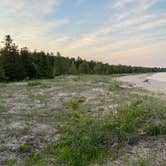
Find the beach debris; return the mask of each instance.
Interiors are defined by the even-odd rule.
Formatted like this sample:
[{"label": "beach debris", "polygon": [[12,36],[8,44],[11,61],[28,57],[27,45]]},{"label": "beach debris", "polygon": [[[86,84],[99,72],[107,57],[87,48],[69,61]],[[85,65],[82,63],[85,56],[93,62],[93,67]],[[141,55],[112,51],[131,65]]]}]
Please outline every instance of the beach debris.
[{"label": "beach debris", "polygon": [[148,83],[149,81],[150,80],[146,79],[142,82]]}]

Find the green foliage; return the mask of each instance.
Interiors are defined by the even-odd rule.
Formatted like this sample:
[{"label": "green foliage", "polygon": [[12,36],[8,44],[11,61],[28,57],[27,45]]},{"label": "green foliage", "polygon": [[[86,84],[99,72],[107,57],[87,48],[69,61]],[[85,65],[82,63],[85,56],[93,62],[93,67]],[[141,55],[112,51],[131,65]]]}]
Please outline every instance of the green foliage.
[{"label": "green foliage", "polygon": [[[26,79],[52,78],[56,76],[67,74],[109,74],[132,73],[138,73],[153,72],[166,71],[166,69],[158,68],[151,68],[135,67],[120,65],[114,65],[104,64],[100,62],[82,60],[79,56],[77,59],[63,57],[58,51],[57,56],[55,56],[51,53],[46,53],[42,51],[38,52],[34,51],[35,52],[31,52],[25,47],[20,50],[18,48],[13,42],[10,36],[11,35],[7,35],[5,39],[5,46],[4,48],[0,50],[0,81],[5,81],[7,77],[9,81],[18,81]],[[3,60],[3,66],[1,62],[1,61]]]},{"label": "green foliage", "polygon": [[16,158],[14,157],[10,159],[9,159],[7,163],[6,162],[6,166],[14,166],[16,161]]},{"label": "green foliage", "polygon": [[147,166],[147,163],[145,159],[141,157],[140,157],[135,161],[134,162],[132,165],[133,166]]},{"label": "green foliage", "polygon": [[32,151],[31,150],[31,145],[25,143],[25,144],[20,145],[19,150],[19,152],[24,153]]},{"label": "green foliage", "polygon": [[57,144],[55,150],[57,157],[57,162],[60,166],[62,164],[71,165],[88,165],[91,163],[95,163],[105,159],[108,157],[112,157],[116,155],[116,148],[112,148],[113,145],[117,143],[120,145],[120,143],[129,142],[130,138],[132,138],[133,134],[138,134],[141,127],[142,121],[146,119],[146,115],[147,115],[146,111],[136,107],[132,107],[120,108],[117,112],[117,114],[110,113],[110,115],[106,117],[102,118],[98,118],[89,116],[82,115],[77,112],[72,113],[71,119],[69,121],[61,130],[63,134],[61,140]]},{"label": "green foliage", "polygon": [[[154,126],[154,120],[163,122],[165,121],[166,113],[165,114],[166,105],[162,104],[162,101],[149,97],[143,97],[136,99],[127,106],[120,107],[104,116],[97,116],[84,113],[81,113],[79,104],[80,104],[79,98],[72,99],[69,103],[70,107],[73,111],[68,112],[66,115],[67,118],[64,124],[59,126],[59,130],[61,137],[56,143],[52,143],[48,145],[42,152],[36,154],[36,153],[27,158],[26,162],[30,165],[40,165],[41,163],[44,165],[67,165],[71,166],[100,164],[101,162],[104,166],[104,162],[108,159],[112,159],[116,158],[121,148],[125,145],[130,143],[133,138],[133,135],[136,140],[143,138],[142,131],[146,132],[146,136],[161,134],[155,124]],[[138,158],[133,164],[133,166],[141,165],[142,166],[146,165],[150,161],[142,158]],[[149,127],[151,132],[147,131],[147,125]]]},{"label": "green foliage", "polygon": [[147,130],[148,134],[152,136],[156,136],[161,134],[161,126],[159,126],[159,125],[152,122],[148,125]]},{"label": "green foliage", "polygon": [[69,74],[73,74],[73,75],[77,74],[77,69],[75,64],[73,63],[72,63],[69,69]]},{"label": "green foliage", "polygon": [[68,102],[68,106],[73,110],[71,111],[77,111],[78,110],[80,106],[80,102],[78,98],[73,98]]},{"label": "green foliage", "polygon": [[6,78],[4,67],[2,62],[0,60],[0,82],[7,80],[7,76]]},{"label": "green foliage", "polygon": [[57,144],[55,149],[55,153],[57,154],[56,162],[60,165],[66,164],[67,165],[71,165],[75,166],[80,165],[87,165],[91,163],[93,160],[93,162],[97,162],[104,159],[106,157],[114,155],[114,151],[110,150],[106,147],[110,145],[107,145],[107,137],[108,135],[107,130],[104,130],[103,125],[104,125],[104,121],[102,119],[98,119],[91,117],[90,118],[82,116],[78,113],[74,112],[76,113],[72,113],[72,116],[68,123],[61,129],[64,135],[63,135],[61,139]]},{"label": "green foliage", "polygon": [[85,61],[83,62],[79,65],[79,70],[78,68],[79,72],[79,73],[84,74],[88,74],[89,72],[89,67],[87,62]]},{"label": "green foliage", "polygon": [[101,63],[97,63],[94,68],[95,73],[98,74],[102,74],[105,73],[101,70],[103,70],[103,64]]}]

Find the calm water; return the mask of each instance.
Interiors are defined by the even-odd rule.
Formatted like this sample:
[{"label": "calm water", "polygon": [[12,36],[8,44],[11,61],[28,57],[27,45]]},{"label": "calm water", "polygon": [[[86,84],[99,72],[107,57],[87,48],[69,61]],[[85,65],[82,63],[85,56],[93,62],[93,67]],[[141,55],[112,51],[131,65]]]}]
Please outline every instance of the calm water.
[{"label": "calm water", "polygon": [[159,81],[166,82],[166,72],[162,73],[157,73],[149,77],[149,79],[151,79]]}]

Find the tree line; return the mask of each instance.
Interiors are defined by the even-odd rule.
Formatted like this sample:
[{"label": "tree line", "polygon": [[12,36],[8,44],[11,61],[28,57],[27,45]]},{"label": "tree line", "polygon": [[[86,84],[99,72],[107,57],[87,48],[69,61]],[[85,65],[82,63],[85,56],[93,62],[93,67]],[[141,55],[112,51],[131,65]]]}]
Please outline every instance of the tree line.
[{"label": "tree line", "polygon": [[158,72],[166,71],[166,68],[153,68],[137,67],[121,65],[111,65],[93,61],[88,61],[84,60],[79,57],[77,58],[73,58],[65,57],[61,56],[58,51],[56,56],[52,53],[46,53],[42,51],[38,52],[36,51],[30,52],[27,47],[19,49],[17,45],[14,44],[9,34],[5,38],[4,47],[0,51],[0,81],[18,81],[28,79],[26,80],[33,79],[39,79],[52,78],[56,76],[68,74],[76,75],[77,74],[111,74],[134,73]]}]

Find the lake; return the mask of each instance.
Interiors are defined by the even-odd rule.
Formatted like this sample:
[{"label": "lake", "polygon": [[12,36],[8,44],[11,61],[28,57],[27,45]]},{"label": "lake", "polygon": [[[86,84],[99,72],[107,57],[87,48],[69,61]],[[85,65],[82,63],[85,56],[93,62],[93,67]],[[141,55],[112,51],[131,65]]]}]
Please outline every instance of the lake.
[{"label": "lake", "polygon": [[164,73],[158,73],[151,75],[153,76],[147,77],[150,79],[163,82],[166,82],[166,72],[162,72]]}]

